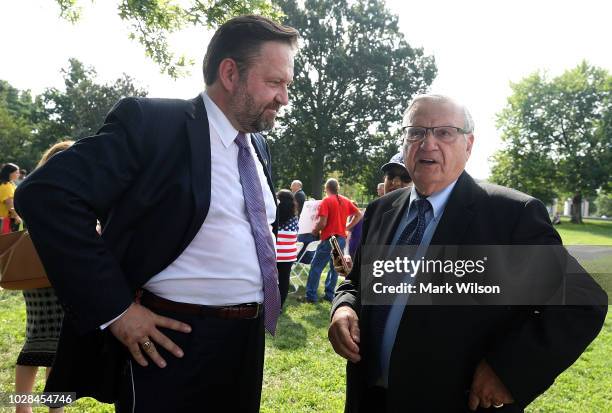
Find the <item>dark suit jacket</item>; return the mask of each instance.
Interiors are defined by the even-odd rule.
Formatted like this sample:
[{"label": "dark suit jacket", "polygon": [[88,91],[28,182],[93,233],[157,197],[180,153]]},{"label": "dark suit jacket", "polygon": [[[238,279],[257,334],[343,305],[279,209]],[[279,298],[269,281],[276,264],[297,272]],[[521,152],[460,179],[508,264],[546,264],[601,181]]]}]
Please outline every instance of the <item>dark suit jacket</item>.
[{"label": "dark suit jacket", "polygon": [[[53,372],[46,387],[50,391],[76,391],[78,397],[90,396],[109,403],[115,400],[118,380],[117,376],[125,357],[123,346],[107,331],[100,331],[99,327],[123,312],[134,299],[135,291],[176,259],[191,242],[206,218],[210,203],[211,181],[211,163],[209,127],[203,99],[199,96],[192,100],[128,98],[117,103],[96,135],[79,141],[69,149],[56,155],[21,184],[15,196],[16,208],[27,223],[33,241],[66,313]],[[260,134],[252,134],[252,142],[263,165],[273,195],[268,145]],[[97,217],[103,223],[102,238],[95,231]]]},{"label": "dark suit jacket", "polygon": [[298,205],[298,216],[301,214],[306,198],[304,191],[300,189],[294,194],[294,197]]},{"label": "dark suit jacket", "polygon": [[[500,412],[519,412],[552,384],[556,376],[573,363],[601,329],[607,309],[607,296],[587,273],[567,285],[568,291],[589,296],[590,302],[601,304],[592,306],[552,307],[508,306],[407,306],[404,311],[391,355],[387,399],[388,412],[467,412],[468,393],[475,369],[480,360],[485,359],[509,389],[517,403],[494,410]],[[540,201],[514,190],[490,184],[478,184],[465,172],[458,178],[432,240],[431,245],[561,245],[561,239],[550,223],[546,209]],[[360,269],[362,256],[359,250],[352,273],[338,288],[331,314],[340,306],[349,305],[356,310],[360,320],[361,337],[360,352],[363,361],[347,364],[347,412],[360,412],[360,401],[367,385],[368,339],[370,306],[360,304]],[[410,190],[397,190],[371,203],[365,213],[361,246],[389,244],[409,203]]]}]

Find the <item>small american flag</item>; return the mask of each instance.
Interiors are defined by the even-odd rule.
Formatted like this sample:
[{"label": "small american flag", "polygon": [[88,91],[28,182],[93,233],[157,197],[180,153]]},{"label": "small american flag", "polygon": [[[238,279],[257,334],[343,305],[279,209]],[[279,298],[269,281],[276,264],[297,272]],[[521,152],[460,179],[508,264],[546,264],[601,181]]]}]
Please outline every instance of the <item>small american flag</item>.
[{"label": "small american flag", "polygon": [[297,260],[297,249],[296,244],[298,232],[298,222],[297,217],[293,217],[283,224],[279,226],[276,243],[277,262],[292,262]]}]

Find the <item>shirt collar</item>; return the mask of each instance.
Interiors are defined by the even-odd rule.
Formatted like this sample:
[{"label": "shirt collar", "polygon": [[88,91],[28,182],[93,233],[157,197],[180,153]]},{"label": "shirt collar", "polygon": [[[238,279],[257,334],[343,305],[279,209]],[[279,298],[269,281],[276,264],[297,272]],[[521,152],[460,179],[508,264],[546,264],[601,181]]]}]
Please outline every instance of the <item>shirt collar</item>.
[{"label": "shirt collar", "polygon": [[219,136],[225,147],[229,147],[238,135],[239,131],[234,128],[227,117],[208,95],[206,91],[202,91],[201,95],[203,99],[207,113],[208,118],[210,125],[215,129]]},{"label": "shirt collar", "polygon": [[[457,181],[455,180],[445,188],[430,195],[431,196],[426,197],[429,201],[432,206],[434,219],[438,219],[444,210],[447,203],[450,195]],[[415,186],[413,185],[410,196],[410,204],[412,204],[412,200],[421,199],[421,198],[417,192]]]}]

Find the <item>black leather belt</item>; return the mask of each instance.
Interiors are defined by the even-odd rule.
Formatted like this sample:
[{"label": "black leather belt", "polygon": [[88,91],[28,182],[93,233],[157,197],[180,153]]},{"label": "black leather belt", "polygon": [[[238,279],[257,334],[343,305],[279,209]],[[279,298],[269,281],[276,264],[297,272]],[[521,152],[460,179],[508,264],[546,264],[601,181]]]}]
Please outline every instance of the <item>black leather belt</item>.
[{"label": "black leather belt", "polygon": [[250,303],[228,306],[210,306],[187,303],[182,303],[169,300],[159,297],[143,289],[140,300],[141,304],[148,308],[185,314],[201,316],[210,316],[225,319],[255,319],[259,317],[263,311],[263,305],[258,303]]}]

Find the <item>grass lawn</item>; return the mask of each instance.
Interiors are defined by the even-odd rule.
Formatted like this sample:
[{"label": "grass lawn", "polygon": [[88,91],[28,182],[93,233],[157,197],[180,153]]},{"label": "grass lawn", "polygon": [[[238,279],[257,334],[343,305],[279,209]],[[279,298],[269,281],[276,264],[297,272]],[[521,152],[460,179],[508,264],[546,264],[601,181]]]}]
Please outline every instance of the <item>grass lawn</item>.
[{"label": "grass lawn", "polygon": [[[324,301],[315,305],[298,303],[296,297],[303,294],[301,290],[295,295],[290,295],[275,339],[266,339],[266,360],[261,410],[266,413],[287,412],[342,412],[344,404],[344,361],[334,353],[327,340],[327,328],[329,316],[330,304]],[[526,410],[531,413],[594,412],[612,412],[612,316],[608,315],[602,332],[574,365],[560,376],[552,387]],[[0,291],[0,392],[13,392],[14,380],[14,363],[24,338],[25,322],[25,308],[20,292]],[[566,223],[556,227],[567,245],[587,244],[592,245],[612,245],[612,222],[588,221],[582,226]],[[66,409],[66,413],[81,412],[96,413],[113,412],[112,406],[102,404],[90,399],[83,399]],[[36,391],[42,391],[43,374],[40,373]],[[44,412],[46,409],[36,408],[34,412]]]},{"label": "grass lawn", "polygon": [[562,225],[556,225],[555,228],[561,236],[565,245],[612,245],[612,221],[606,221],[585,219],[583,225],[570,223],[568,218],[562,218]]},{"label": "grass lawn", "polygon": [[586,219],[582,225],[570,223],[568,218],[562,218],[562,224],[555,227],[561,236],[565,245],[570,246],[578,245],[607,246],[605,254],[601,254],[598,257],[587,262],[581,261],[581,264],[587,268],[592,275],[610,296],[612,296],[612,221],[591,220]]}]

